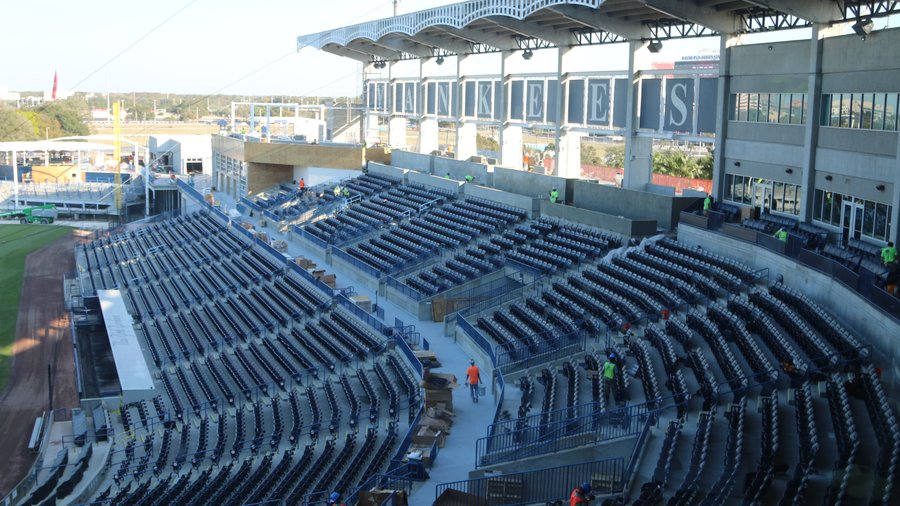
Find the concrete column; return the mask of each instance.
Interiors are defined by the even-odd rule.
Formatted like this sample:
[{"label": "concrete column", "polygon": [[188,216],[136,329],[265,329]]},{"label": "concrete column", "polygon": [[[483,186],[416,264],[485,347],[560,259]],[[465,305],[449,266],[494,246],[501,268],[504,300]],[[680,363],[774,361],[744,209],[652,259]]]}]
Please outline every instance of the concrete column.
[{"label": "concrete column", "polygon": [[501,108],[499,135],[501,165],[505,167],[520,170],[528,167],[523,167],[523,131],[521,126],[515,125],[510,125],[510,102],[509,91],[510,76],[508,71],[509,65],[509,59],[514,57],[518,53],[509,49],[501,52],[501,72],[500,82],[501,86],[500,103],[494,106]]},{"label": "concrete column", "polygon": [[423,154],[427,154],[439,149],[439,130],[438,119],[431,117],[423,117],[419,123],[419,152]]},{"label": "concrete column", "polygon": [[464,118],[464,95],[463,82],[464,70],[472,56],[470,55],[459,55],[457,58],[457,71],[456,73],[458,92],[457,96],[460,103],[456,105],[457,112],[456,123],[456,144],[455,155],[457,160],[467,160],[469,157],[477,154],[476,138],[477,128],[476,124],[472,122],[466,122]]},{"label": "concrete column", "polygon": [[725,164],[725,139],[727,135],[728,120],[730,113],[730,62],[732,50],[731,48],[739,42],[739,36],[732,34],[720,35],[720,47],[719,76],[717,84],[717,119],[714,146],[714,163],[712,187],[712,194],[717,202],[724,197],[724,190],[722,186],[726,169]]},{"label": "concrete column", "polygon": [[818,142],[819,123],[821,104],[822,58],[824,38],[841,35],[844,25],[827,26],[815,24],[812,28],[807,90],[808,103],[807,108],[807,119],[804,135],[804,147],[802,163],[802,202],[801,221],[809,223],[812,219],[815,184],[816,151]]},{"label": "concrete column", "polygon": [[519,170],[528,169],[523,164],[523,129],[519,126],[506,125],[501,128],[501,164],[505,167]]},{"label": "concrete column", "polygon": [[392,116],[389,123],[389,143],[392,148],[403,149],[407,147],[406,133],[407,119],[404,117],[396,116]]},{"label": "concrete column", "polygon": [[626,100],[626,108],[628,112],[626,119],[625,153],[623,187],[632,189],[643,190],[652,179],[652,167],[651,163],[652,151],[652,138],[638,137],[640,102],[639,90],[640,78],[640,72],[636,70],[640,61],[649,58],[649,51],[646,50],[647,42],[636,40],[629,42],[628,74],[631,80],[631,85],[627,87]]},{"label": "concrete column", "polygon": [[[571,49],[570,47],[557,47],[557,73],[558,91],[556,99],[556,104],[557,118],[553,119],[547,117],[548,121],[554,120],[555,124],[555,138],[554,175],[562,177],[580,177],[580,159],[577,160],[579,170],[575,171],[564,163],[571,163],[571,157],[567,154],[563,156],[561,144],[563,143],[563,137],[566,135],[563,128],[563,120],[565,117],[563,95],[564,97],[564,80],[565,76],[564,69],[566,61],[566,57]],[[565,174],[571,174],[574,172],[577,176],[562,175]],[[577,151],[580,158],[580,145]]]},{"label": "concrete column", "polygon": [[556,175],[560,177],[569,178],[581,178],[581,139],[586,134],[579,132],[564,130],[558,141],[557,158],[557,166]]},{"label": "concrete column", "polygon": [[466,160],[470,157],[477,154],[476,138],[477,126],[474,122],[461,122],[457,128],[457,140],[456,159],[461,160]]}]

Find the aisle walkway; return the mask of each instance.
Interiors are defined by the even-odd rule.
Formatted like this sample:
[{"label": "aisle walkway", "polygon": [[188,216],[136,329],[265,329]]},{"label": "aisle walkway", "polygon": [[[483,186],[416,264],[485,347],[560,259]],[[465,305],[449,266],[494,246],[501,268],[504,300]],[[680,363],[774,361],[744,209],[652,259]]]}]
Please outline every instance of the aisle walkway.
[{"label": "aisle walkway", "polygon": [[[430,505],[435,499],[435,486],[440,483],[468,479],[468,472],[474,468],[476,439],[486,436],[487,427],[492,421],[496,406],[496,399],[492,394],[489,382],[491,365],[479,363],[488,395],[475,405],[470,398],[467,387],[463,386],[454,391],[453,402],[456,415],[444,448],[440,450],[434,466],[430,471],[430,480],[416,486],[410,499],[410,505]],[[384,298],[380,298],[377,303],[384,311],[384,323],[392,327],[396,317],[408,325],[415,325],[417,331],[430,343],[430,347],[442,365],[432,371],[457,375],[458,383],[463,383],[470,358],[454,341],[453,337],[443,337],[443,324],[427,321],[417,321],[416,317]],[[296,257],[303,256],[314,261],[328,272],[336,275],[338,289],[353,286],[358,294],[368,296],[372,301],[376,300],[375,293],[353,278],[348,271],[325,264],[325,257],[307,249],[295,242],[288,241],[288,254]],[[257,229],[265,232],[273,239],[287,240],[286,236],[271,228],[258,228],[259,218],[243,216],[244,221],[254,223]],[[215,195],[228,210],[235,207],[234,201],[224,194]]]}]

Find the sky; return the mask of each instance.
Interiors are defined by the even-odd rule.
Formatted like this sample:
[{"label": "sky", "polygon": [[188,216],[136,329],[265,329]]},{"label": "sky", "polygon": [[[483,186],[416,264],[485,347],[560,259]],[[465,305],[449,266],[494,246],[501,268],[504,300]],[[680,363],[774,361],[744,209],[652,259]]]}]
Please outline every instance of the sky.
[{"label": "sky", "polygon": [[[392,0],[264,0],[257,2],[229,0],[156,0],[152,2],[97,0],[33,0],[29,2],[5,0],[0,8],[4,22],[0,35],[0,48],[4,48],[0,68],[0,87],[15,91],[50,90],[55,70],[59,74],[59,88],[73,91],[156,92],[203,94],[338,96],[357,95],[360,85],[358,62],[310,48],[296,52],[296,36],[392,16]],[[715,37],[685,41],[669,41],[658,58],[672,60],[680,53],[697,53],[705,49],[718,49]],[[401,0],[399,11],[405,13],[450,4],[454,0]],[[541,51],[532,64],[556,64],[549,51]],[[625,51],[615,51],[616,57],[608,60],[618,63]],[[486,58],[485,65],[493,66],[497,59]]]}]

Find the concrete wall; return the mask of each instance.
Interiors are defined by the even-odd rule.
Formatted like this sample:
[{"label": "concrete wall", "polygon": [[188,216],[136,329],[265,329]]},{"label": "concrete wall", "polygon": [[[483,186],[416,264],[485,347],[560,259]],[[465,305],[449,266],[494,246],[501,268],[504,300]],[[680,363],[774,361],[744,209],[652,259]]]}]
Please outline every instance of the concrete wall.
[{"label": "concrete wall", "polygon": [[406,176],[409,183],[415,183],[447,190],[458,193],[461,191],[461,186],[465,185],[460,181],[451,179],[447,179],[441,176],[434,175],[430,175],[426,173],[421,173],[414,171],[409,171]]},{"label": "concrete wall", "polygon": [[[753,44],[733,47],[731,57],[732,92],[784,92],[797,91],[802,92],[806,90],[806,74],[810,52],[810,42],[805,40],[794,41],[771,44]],[[792,89],[788,88],[778,89],[774,87],[785,81],[790,85],[790,80],[785,80],[781,76],[803,76],[800,89]],[[755,76],[765,76],[766,88],[757,88],[745,87],[741,79]],[[772,76],[780,76],[773,80]]]},{"label": "concrete wall", "polygon": [[560,195],[565,202],[570,202],[572,197],[566,187],[568,181],[564,178],[499,167],[494,167],[494,174],[493,187],[499,190],[534,197],[548,199],[550,190],[555,187],[560,191]]},{"label": "concrete wall", "polygon": [[657,231],[657,222],[653,220],[636,220],[604,213],[582,209],[565,205],[553,204],[546,200],[540,200],[540,215],[544,216],[558,218],[595,227],[613,232],[629,238],[634,237],[645,237],[655,235]]},{"label": "concrete wall", "polygon": [[353,169],[337,169],[318,167],[304,167],[294,166],[292,173],[292,179],[298,181],[303,178],[307,188],[326,182],[336,182],[342,179],[356,177],[360,175],[360,171]]},{"label": "concrete wall", "polygon": [[866,41],[862,41],[854,34],[824,39],[823,48],[822,71],[822,93],[843,92],[897,92],[900,79],[900,68],[896,65],[900,58],[900,29],[876,30],[868,35]]},{"label": "concrete wall", "polygon": [[608,186],[582,181],[572,181],[574,199],[572,203],[574,206],[615,216],[627,217],[633,220],[651,220],[656,221],[659,227],[665,229],[671,229],[677,222],[678,216],[683,209],[698,199],[691,197],[677,197],[661,195],[648,192]]},{"label": "concrete wall", "polygon": [[278,184],[283,183],[291,183],[293,176],[293,167],[279,164],[261,163],[254,163],[250,162],[248,168],[247,189],[248,193],[256,193]]},{"label": "concrete wall", "polygon": [[244,145],[245,160],[251,162],[277,164],[296,166],[324,167],[348,169],[361,169],[364,164],[362,147],[339,145],[258,143],[249,142]]},{"label": "concrete wall", "polygon": [[405,180],[408,170],[375,162],[368,162],[367,169],[370,173],[384,175],[393,178],[400,179],[401,181]]},{"label": "concrete wall", "polygon": [[876,366],[882,367],[885,373],[882,377],[889,393],[898,391],[896,383],[900,373],[900,342],[897,338],[898,328],[896,321],[892,320],[852,290],[828,276],[788,258],[750,243],[687,225],[679,225],[678,230],[678,240],[691,246],[701,246],[708,251],[730,257],[759,269],[770,268],[769,280],[774,281],[780,274],[787,285],[800,291],[827,310],[840,321],[847,325],[847,329],[867,343],[871,343],[875,348],[873,356]]},{"label": "concrete wall", "polygon": [[409,169],[429,174],[444,176],[449,172],[451,179],[464,180],[466,175],[473,175],[478,183],[483,184],[488,181],[488,167],[482,164],[423,154],[406,151],[391,151],[391,166]]},{"label": "concrete wall", "polygon": [[392,152],[389,148],[365,148],[364,153],[364,159],[367,161],[385,164],[391,164]]},{"label": "concrete wall", "polygon": [[540,200],[531,197],[503,191],[483,186],[465,184],[463,189],[466,197],[471,197],[491,200],[497,202],[507,205],[523,209],[527,212],[529,218],[535,217],[539,214],[540,206]]}]

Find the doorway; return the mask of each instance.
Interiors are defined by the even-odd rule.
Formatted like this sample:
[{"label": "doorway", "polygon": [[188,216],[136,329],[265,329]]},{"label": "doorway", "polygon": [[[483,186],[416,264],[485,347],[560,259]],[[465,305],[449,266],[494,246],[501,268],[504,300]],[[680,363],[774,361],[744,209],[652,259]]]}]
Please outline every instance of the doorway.
[{"label": "doorway", "polygon": [[771,212],[771,200],[773,193],[773,191],[771,183],[764,183],[754,182],[752,191],[753,199],[753,206],[756,210],[757,217],[762,214]]},{"label": "doorway", "polygon": [[862,203],[851,201],[845,201],[843,204],[842,218],[841,222],[842,228],[842,242],[845,246],[851,238],[859,240],[861,235],[863,220],[864,207]]}]

